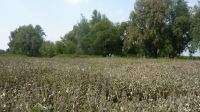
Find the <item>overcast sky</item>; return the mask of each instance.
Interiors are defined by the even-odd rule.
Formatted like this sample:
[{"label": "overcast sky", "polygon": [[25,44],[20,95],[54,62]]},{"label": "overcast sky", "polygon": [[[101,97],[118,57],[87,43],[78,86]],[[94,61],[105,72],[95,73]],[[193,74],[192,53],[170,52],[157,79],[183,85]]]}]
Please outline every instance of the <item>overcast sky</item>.
[{"label": "overcast sky", "polygon": [[[9,41],[9,37],[10,31],[12,31],[22,25],[26,25],[30,24],[37,25],[37,24],[41,25],[44,30],[46,34],[46,38],[44,39],[54,41],[60,40],[60,37],[64,35],[69,31],[72,29],[73,25],[75,25],[80,19],[82,13],[86,18],[90,19],[93,10],[96,9],[102,13],[102,14],[106,14],[107,17],[114,22],[118,22],[127,21],[130,13],[133,8],[134,4],[134,0],[0,0],[0,49],[6,49],[8,48],[7,44]],[[190,5],[196,4],[198,0],[188,0]]]}]

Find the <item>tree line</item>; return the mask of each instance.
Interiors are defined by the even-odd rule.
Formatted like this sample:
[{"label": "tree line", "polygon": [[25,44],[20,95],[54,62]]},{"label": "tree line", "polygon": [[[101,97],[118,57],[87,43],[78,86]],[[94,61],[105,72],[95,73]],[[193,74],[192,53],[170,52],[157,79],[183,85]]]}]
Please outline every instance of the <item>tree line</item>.
[{"label": "tree line", "polygon": [[190,54],[195,53],[200,46],[200,3],[190,8],[185,0],[136,0],[134,6],[134,10],[130,13],[130,17],[128,21],[119,23],[114,23],[106,17],[106,15],[102,14],[96,10],[93,10],[91,20],[86,19],[82,14],[81,19],[77,24],[72,27],[74,28],[59,40],[61,41],[54,42],[44,40],[45,34],[41,26],[37,25],[35,26],[29,25],[25,26],[21,26],[14,31],[12,31],[9,37],[10,41],[8,45],[9,47],[7,51],[14,54],[21,54],[29,56],[43,56],[52,57],[56,55],[63,54],[67,54],[100,55],[106,56],[112,54],[121,56],[130,54],[135,56],[156,57],[168,57],[172,58],[178,56],[186,49],[190,50]]}]

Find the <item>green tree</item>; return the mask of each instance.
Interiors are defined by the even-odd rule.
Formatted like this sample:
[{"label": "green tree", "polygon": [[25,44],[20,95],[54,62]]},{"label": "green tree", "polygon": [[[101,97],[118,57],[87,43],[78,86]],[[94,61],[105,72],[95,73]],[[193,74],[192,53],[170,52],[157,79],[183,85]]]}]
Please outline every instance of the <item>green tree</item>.
[{"label": "green tree", "polygon": [[5,54],[6,53],[5,50],[0,49],[0,54]]},{"label": "green tree", "polygon": [[[150,56],[156,57],[159,56],[161,50],[163,34],[164,30],[166,15],[168,12],[168,8],[170,4],[170,0],[137,0],[135,4],[135,9],[131,14],[131,18],[130,16],[131,22],[131,26],[136,32],[132,34],[134,35],[137,33],[139,33],[139,38],[138,36],[137,40],[128,38],[131,40],[138,41],[140,40],[141,43],[139,44],[144,45],[144,49],[145,55]],[[136,36],[131,36],[134,37]]]},{"label": "green tree", "polygon": [[167,29],[166,31],[165,29],[166,34],[165,32],[166,37],[165,40],[165,44],[167,51],[166,53],[171,57],[174,57],[181,54],[188,46],[188,45],[191,40],[190,31],[191,17],[189,7],[187,4],[188,3],[184,0],[174,0],[173,5],[172,3],[172,8],[168,17],[167,18],[168,21],[167,22],[168,24],[166,25]]},{"label": "green tree", "polygon": [[55,45],[56,49],[56,54],[64,54],[64,50],[65,46],[63,41],[56,41]]},{"label": "green tree", "polygon": [[78,23],[77,34],[78,39],[76,40],[78,40],[77,47],[77,51],[75,51],[79,54],[84,54],[85,52],[85,51],[83,47],[82,42],[87,34],[89,33],[90,29],[90,25],[87,19],[82,15],[82,18],[80,22]]},{"label": "green tree", "polygon": [[[100,55],[117,54],[121,54],[122,52],[123,40],[125,32],[127,25],[127,23],[125,22],[121,24],[113,24],[107,17],[96,10],[94,10],[92,14],[91,20],[89,22],[83,15],[81,20],[78,24],[74,25],[73,29],[64,36],[61,41],[62,41],[62,45],[66,46],[65,47],[64,49],[68,51],[75,51],[75,53],[82,54]],[[69,49],[73,49],[74,50],[69,50]],[[74,53],[74,52],[70,52],[70,53]]]},{"label": "green tree", "polygon": [[64,45],[65,46],[64,49],[64,54],[74,54],[76,51],[76,45],[71,41],[66,41]]},{"label": "green tree", "polygon": [[45,35],[41,27],[38,25],[34,27],[31,25],[27,25],[29,26],[21,26],[15,30],[16,31],[11,32],[10,37],[9,36],[10,41],[8,45],[9,47],[9,51],[12,53],[17,54],[21,54],[29,56],[39,56],[40,54],[39,49],[41,46],[43,42],[43,36]]},{"label": "green tree", "polygon": [[94,10],[92,14],[92,20],[89,22],[93,25],[96,24],[98,22],[102,19],[102,17],[101,13],[96,10]]},{"label": "green tree", "polygon": [[44,41],[40,49],[39,50],[41,55],[45,57],[52,57],[56,55],[56,51],[55,44],[54,43],[49,41],[45,41],[45,43]]},{"label": "green tree", "polygon": [[199,4],[195,6],[194,5],[192,19],[191,30],[191,34],[192,40],[191,45],[192,45],[190,49],[190,53],[195,53],[198,48],[200,49],[200,1]]},{"label": "green tree", "polygon": [[140,55],[144,55],[144,48],[142,48],[143,44],[142,40],[139,35],[139,33],[136,28],[132,22],[131,20],[128,24],[129,24],[127,27],[125,37],[123,41],[123,49],[122,47],[123,54],[127,55],[128,54]]},{"label": "green tree", "polygon": [[90,29],[90,27],[87,19],[83,16],[82,17],[82,18],[80,22],[76,25],[74,25],[73,29],[62,38],[62,42],[66,43],[64,44],[68,44],[72,45],[73,43],[73,48],[74,46],[76,50],[75,52],[79,54],[83,54],[85,52],[84,48],[82,44],[84,42],[82,42],[87,34],[89,33]]},{"label": "green tree", "polygon": [[[104,17],[95,24],[91,26],[91,29],[89,33],[88,34],[84,39],[82,44],[86,52],[88,52],[88,54],[100,55],[117,54],[121,51],[120,45],[121,39],[120,41],[120,36],[117,31],[118,31],[117,26],[116,26],[109,20],[104,16],[102,16]],[[91,21],[93,21],[92,19]]]},{"label": "green tree", "polygon": [[183,51],[187,46],[190,40],[190,33],[189,35],[190,27],[190,15],[189,8],[185,0],[137,0],[135,4],[135,10],[131,13],[130,18],[130,20],[128,30],[128,37],[126,41],[125,42],[126,48],[131,49],[131,47],[135,47],[141,49],[138,52],[143,55],[148,56],[154,57],[163,56],[168,56],[173,57],[178,55],[182,53]]},{"label": "green tree", "polygon": [[112,47],[114,43],[114,41],[113,43],[114,39],[115,35],[114,35],[112,30],[115,30],[113,29],[112,28],[112,23],[106,20],[104,21],[98,22],[93,28],[92,30],[96,31],[95,34],[95,39],[92,45],[92,46],[94,53],[94,54],[99,55],[103,55],[104,53],[104,55],[114,52],[114,47]]}]

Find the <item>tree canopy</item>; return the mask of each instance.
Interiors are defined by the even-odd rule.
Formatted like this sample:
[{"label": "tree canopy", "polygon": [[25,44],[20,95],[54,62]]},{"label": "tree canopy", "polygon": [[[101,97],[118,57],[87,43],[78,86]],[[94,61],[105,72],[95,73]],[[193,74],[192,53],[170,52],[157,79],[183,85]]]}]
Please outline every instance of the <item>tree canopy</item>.
[{"label": "tree canopy", "polygon": [[190,52],[192,53],[196,52],[197,49],[200,49],[200,1],[199,4],[194,6],[193,12],[191,13],[193,13],[192,17],[191,28],[191,35],[192,39]]},{"label": "tree canopy", "polygon": [[10,37],[9,36],[10,41],[8,45],[9,45],[9,52],[16,54],[20,54],[30,56],[40,56],[40,54],[39,50],[43,42],[43,37],[45,34],[42,29],[41,26],[37,25],[34,27],[31,25],[27,25],[29,26],[21,26],[15,30],[16,31],[11,32]]},{"label": "tree canopy", "polygon": [[56,48],[53,42],[47,41],[46,41],[42,43],[42,45],[39,50],[41,54],[41,56],[48,57],[52,57],[56,55]]},{"label": "tree canopy", "polygon": [[92,12],[90,20],[86,19],[82,14],[81,19],[78,23],[74,25],[72,30],[68,32],[58,41],[54,43],[49,41],[44,41],[45,34],[42,28],[38,25],[34,26],[30,25],[25,26],[21,26],[14,31],[11,32],[10,37],[9,47],[8,51],[15,54],[21,54],[29,56],[46,56],[51,57],[55,55],[64,54],[73,54],[100,55],[107,56],[111,54],[120,55],[127,55],[129,54],[138,56],[153,57],[168,57],[172,58],[180,55],[184,50],[189,49],[191,54],[192,53],[196,52],[198,48],[200,49],[200,7],[200,3],[192,8],[188,6],[187,2],[184,0],[136,0],[133,11],[130,13],[130,17],[128,21],[119,23],[114,23],[110,20],[103,14],[96,10]]},{"label": "tree canopy", "polygon": [[135,10],[131,13],[130,17],[129,28],[129,37],[127,41],[133,41],[127,43],[132,43],[128,46],[136,47],[136,45],[140,45],[138,46],[143,49],[142,52],[143,55],[152,57],[165,56],[176,57],[174,56],[180,55],[187,46],[190,40],[190,34],[189,36],[190,30],[190,13],[189,8],[185,0],[150,0],[152,1],[147,0],[137,0],[135,4]]},{"label": "tree canopy", "polygon": [[122,53],[121,52],[122,43],[120,39],[120,35],[118,32],[118,26],[111,22],[107,17],[96,10],[94,10],[92,14],[92,18],[89,22],[83,15],[81,21],[76,25],[73,28],[73,30],[66,34],[61,40],[63,44],[73,48],[74,52],[69,52],[72,53],[84,54],[99,55],[118,54]]}]

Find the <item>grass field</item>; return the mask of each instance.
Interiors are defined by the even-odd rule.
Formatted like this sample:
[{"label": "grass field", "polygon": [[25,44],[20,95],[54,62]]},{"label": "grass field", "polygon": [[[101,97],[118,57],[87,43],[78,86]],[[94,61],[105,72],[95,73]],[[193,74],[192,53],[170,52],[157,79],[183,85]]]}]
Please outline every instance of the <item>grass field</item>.
[{"label": "grass field", "polygon": [[196,60],[181,60],[159,59],[146,59],[124,58],[54,58],[50,59],[44,58],[9,57],[8,57],[4,56],[0,58],[0,112],[7,112],[79,112],[77,111],[86,112],[119,112],[117,111],[132,112],[196,112],[200,111],[200,61]]}]

